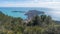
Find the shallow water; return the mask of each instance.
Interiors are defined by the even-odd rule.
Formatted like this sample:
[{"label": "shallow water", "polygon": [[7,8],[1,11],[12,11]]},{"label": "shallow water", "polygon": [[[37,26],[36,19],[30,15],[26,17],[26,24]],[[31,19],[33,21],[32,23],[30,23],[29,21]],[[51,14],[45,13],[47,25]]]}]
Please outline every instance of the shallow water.
[{"label": "shallow water", "polygon": [[[50,13],[52,11],[54,11],[50,8],[38,7],[0,7],[0,11],[1,11],[5,14],[9,16],[18,17],[22,17],[20,18],[26,19],[27,16],[23,14],[25,14],[26,13],[14,12],[11,11],[21,11],[26,12],[30,10],[36,10],[43,11],[48,15],[52,16],[53,19],[55,19],[55,16]],[[59,18],[56,18],[56,20],[57,19]]]}]

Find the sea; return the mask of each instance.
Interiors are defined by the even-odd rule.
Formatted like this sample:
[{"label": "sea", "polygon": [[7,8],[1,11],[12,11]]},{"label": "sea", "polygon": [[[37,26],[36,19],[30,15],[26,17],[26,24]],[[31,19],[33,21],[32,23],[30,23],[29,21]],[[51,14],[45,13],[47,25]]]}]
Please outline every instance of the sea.
[{"label": "sea", "polygon": [[[22,19],[26,19],[28,17],[24,14],[30,10],[36,10],[45,12],[47,15],[51,15],[48,13],[53,10],[51,8],[39,7],[0,7],[0,11],[1,11],[6,15],[14,17],[21,17]],[[12,12],[14,11],[23,11],[21,12]]]}]

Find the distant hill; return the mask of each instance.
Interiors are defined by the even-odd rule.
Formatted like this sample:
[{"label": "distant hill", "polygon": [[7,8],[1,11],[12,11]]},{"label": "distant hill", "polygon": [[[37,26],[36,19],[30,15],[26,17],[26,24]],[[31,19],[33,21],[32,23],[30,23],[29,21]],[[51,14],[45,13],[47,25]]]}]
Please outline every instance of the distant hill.
[{"label": "distant hill", "polygon": [[40,14],[44,14],[44,12],[42,11],[34,10],[30,10],[26,13],[24,14],[28,16],[28,20],[29,19],[35,16]]},{"label": "distant hill", "polygon": [[53,21],[57,24],[60,24],[60,21]]}]

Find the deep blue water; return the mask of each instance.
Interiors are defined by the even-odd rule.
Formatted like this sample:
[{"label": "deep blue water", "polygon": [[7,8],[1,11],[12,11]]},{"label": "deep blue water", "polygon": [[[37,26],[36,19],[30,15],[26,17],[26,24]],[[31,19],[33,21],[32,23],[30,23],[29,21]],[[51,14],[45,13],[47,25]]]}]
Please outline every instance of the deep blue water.
[{"label": "deep blue water", "polygon": [[30,10],[35,10],[44,11],[44,12],[48,14],[46,15],[49,15],[49,11],[53,10],[49,8],[39,7],[0,7],[0,11],[1,11],[5,14],[9,16],[18,17],[22,17],[20,18],[26,19],[27,16],[24,15],[25,13],[13,12],[11,11],[22,11],[26,12]]}]

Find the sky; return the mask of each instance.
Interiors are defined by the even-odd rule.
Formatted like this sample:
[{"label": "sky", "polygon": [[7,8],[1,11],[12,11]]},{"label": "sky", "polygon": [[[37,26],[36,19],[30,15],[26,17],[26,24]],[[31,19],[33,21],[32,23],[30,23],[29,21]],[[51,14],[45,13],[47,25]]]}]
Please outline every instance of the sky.
[{"label": "sky", "polygon": [[60,0],[0,0],[0,7],[44,7],[54,9],[54,11],[51,11],[46,14],[49,14],[55,18],[52,19],[60,20]]}]

